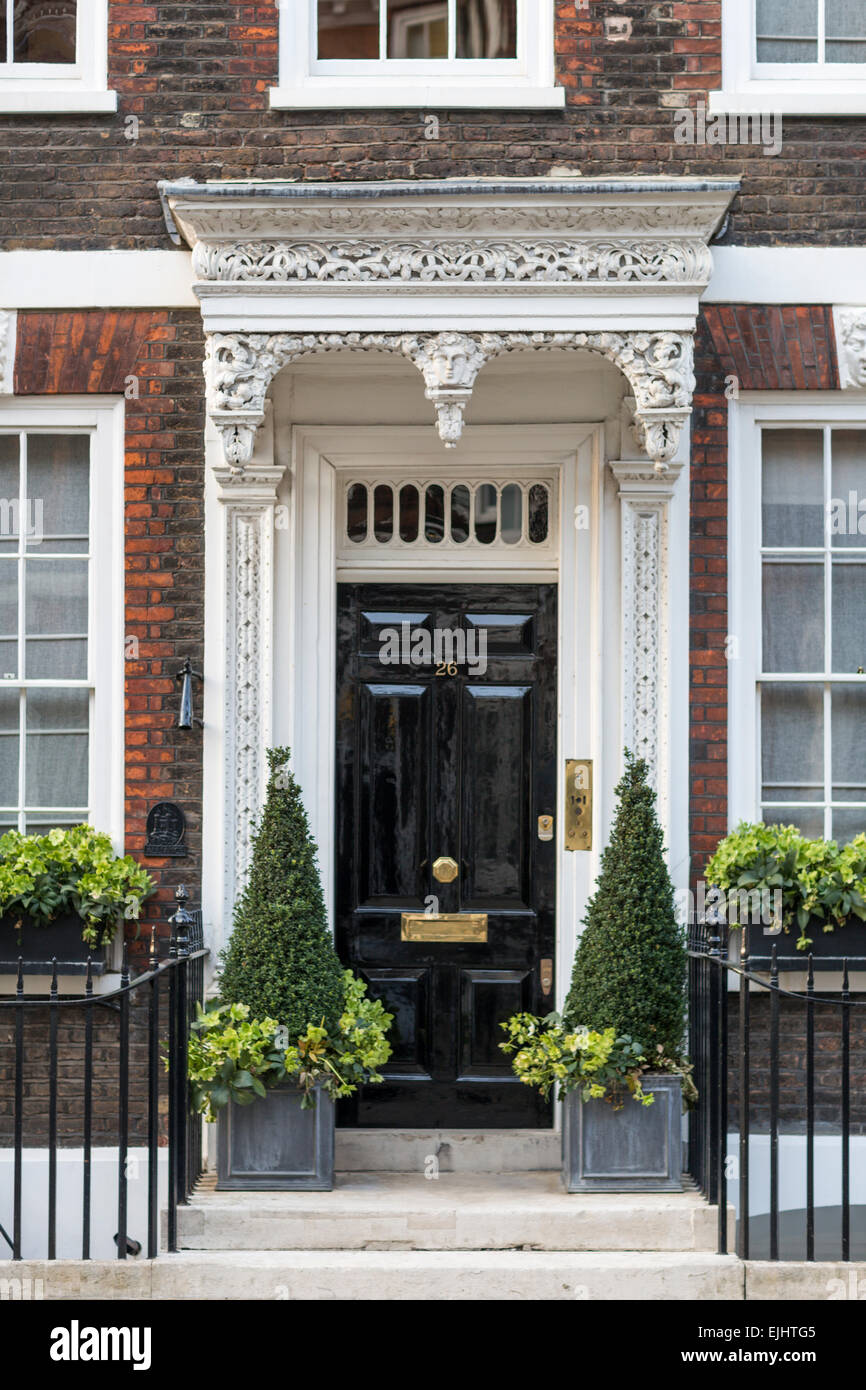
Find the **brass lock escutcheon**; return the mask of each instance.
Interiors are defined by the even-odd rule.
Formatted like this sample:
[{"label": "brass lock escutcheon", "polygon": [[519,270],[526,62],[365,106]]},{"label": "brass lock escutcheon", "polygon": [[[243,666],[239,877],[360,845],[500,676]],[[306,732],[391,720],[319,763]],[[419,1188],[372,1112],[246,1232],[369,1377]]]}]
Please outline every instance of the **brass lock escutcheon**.
[{"label": "brass lock escutcheon", "polygon": [[458,877],[459,871],[459,867],[457,863],[453,858],[447,856],[443,856],[436,859],[433,864],[432,869],[433,876],[438,882],[445,883],[451,883]]}]

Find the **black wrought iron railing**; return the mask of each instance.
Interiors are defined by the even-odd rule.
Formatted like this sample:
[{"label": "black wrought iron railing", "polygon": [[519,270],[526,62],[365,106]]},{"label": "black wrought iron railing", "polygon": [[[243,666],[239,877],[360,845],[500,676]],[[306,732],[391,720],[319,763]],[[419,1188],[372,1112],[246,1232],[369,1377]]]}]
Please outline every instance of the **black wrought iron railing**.
[{"label": "black wrought iron railing", "polygon": [[[866,1257],[866,1193],[852,1193],[852,1141],[866,1143],[866,1078],[861,1067],[852,1077],[852,1025],[866,1037],[866,998],[852,997],[851,975],[866,968],[866,958],[823,959],[820,966],[833,968],[839,987],[817,986],[813,955],[781,961],[775,941],[766,956],[750,957],[749,927],[742,928],[739,961],[728,959],[728,928],[697,923],[689,935],[690,1047],[700,1099],[689,1123],[688,1168],[702,1192],[718,1206],[718,1252],[728,1251],[727,1206],[733,1185],[736,1189],[736,1253],[745,1259],[849,1259]],[[806,990],[785,989],[780,982],[780,966],[805,972]],[[817,1021],[821,1027],[820,1047],[816,1038]]]},{"label": "black wrought iron railing", "polygon": [[[80,1227],[80,1258],[91,1259],[95,1206],[103,1229],[113,1206],[117,1259],[145,1250],[150,1259],[159,1253],[161,1208],[167,1211],[167,1249],[177,1249],[177,1204],[185,1203],[202,1169],[202,1119],[190,1113],[187,1077],[187,1044],[196,1006],[204,997],[204,963],[208,953],[203,947],[201,913],[186,910],[187,890],[179,888],[168,943],[161,943],[152,927],[146,971],[131,980],[125,945],[118,989],[96,995],[89,961],[82,995],[60,995],[56,960],[52,965],[49,997],[27,995],[25,967],[19,961],[15,997],[0,1000],[0,1077],[11,1078],[11,1131],[1,1143],[7,1160],[11,1156],[11,1190],[0,1204],[0,1259],[5,1245],[15,1261],[26,1256],[25,1245],[48,1260],[58,1258],[58,1170],[71,1153],[80,1167],[80,1184],[74,1202],[81,1221],[72,1220],[69,1181],[63,1184],[63,1252],[69,1257],[69,1229]],[[136,1203],[136,1230],[130,1230],[130,1182],[145,1199]],[[34,1204],[38,1209],[45,1194],[43,1231],[34,1233]]]}]

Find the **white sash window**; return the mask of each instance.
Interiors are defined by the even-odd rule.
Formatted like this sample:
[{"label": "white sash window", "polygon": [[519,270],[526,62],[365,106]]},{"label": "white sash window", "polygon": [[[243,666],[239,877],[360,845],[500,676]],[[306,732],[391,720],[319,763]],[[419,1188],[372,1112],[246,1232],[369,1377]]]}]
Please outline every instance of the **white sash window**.
[{"label": "white sash window", "polygon": [[0,0],[0,112],[12,113],[93,112],[114,112],[117,108],[117,95],[107,90],[107,0],[55,0],[49,4],[42,0]]}]

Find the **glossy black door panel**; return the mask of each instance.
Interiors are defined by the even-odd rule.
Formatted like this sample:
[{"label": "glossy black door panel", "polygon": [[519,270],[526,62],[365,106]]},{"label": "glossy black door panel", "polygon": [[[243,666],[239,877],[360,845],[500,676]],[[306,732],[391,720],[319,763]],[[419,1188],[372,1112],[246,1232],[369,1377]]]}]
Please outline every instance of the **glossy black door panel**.
[{"label": "glossy black door panel", "polygon": [[[553,994],[541,995],[540,961],[554,958],[556,841],[538,840],[538,817],[555,811],[556,749],[556,588],[552,585],[342,585],[338,586],[337,797],[337,941],[341,957],[361,972],[394,1015],[393,1052],[384,1083],[341,1105],[340,1123],[375,1126],[532,1127],[550,1125],[552,1108],[514,1078],[500,1047],[503,1020],[520,1008],[543,1012],[553,1007]],[[402,941],[401,914],[426,912],[488,914],[487,942]],[[446,856],[459,866],[453,882],[434,876],[434,863]]]}]

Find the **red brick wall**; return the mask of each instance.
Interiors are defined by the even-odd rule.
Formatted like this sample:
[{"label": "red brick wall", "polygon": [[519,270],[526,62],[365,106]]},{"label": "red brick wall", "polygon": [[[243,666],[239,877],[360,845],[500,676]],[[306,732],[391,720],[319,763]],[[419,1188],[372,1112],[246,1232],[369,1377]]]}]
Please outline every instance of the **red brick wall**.
[{"label": "red brick wall", "polygon": [[701,877],[707,860],[727,830],[727,693],[728,477],[727,473],[728,391],[789,390],[836,390],[839,382],[831,308],[826,307],[708,305],[703,308],[696,337],[696,387],[692,425],[690,599],[691,648],[690,657],[690,832],[692,877]]},{"label": "red brick wall", "polygon": [[[92,311],[19,314],[14,389],[17,395],[96,393],[122,395],[137,382],[138,398],[127,398],[125,424],[125,636],[138,639],[138,659],[125,659],[126,745],[125,749],[126,849],[139,857],[144,849],[147,808],[158,799],[176,800],[187,815],[188,859],[145,861],[159,883],[158,895],[148,903],[148,920],[164,921],[176,884],[186,882],[195,904],[199,901],[201,840],[201,731],[176,729],[179,692],[174,676],[187,654],[201,670],[203,643],[203,439],[204,417],[201,320],[197,312]],[[134,956],[144,951],[144,939],[132,946]]]},{"label": "red brick wall", "polygon": [[[664,0],[618,3],[614,0],[559,0],[556,7],[557,80],[568,92],[564,111],[439,111],[439,139],[425,139],[425,111],[271,111],[267,92],[277,81],[276,5],[223,1],[141,4],[110,0],[109,80],[120,96],[117,115],[0,117],[0,171],[5,189],[0,209],[0,244],[10,247],[169,247],[155,184],[159,178],[289,177],[303,180],[543,175],[562,166],[590,176],[641,174],[743,176],[743,190],[734,206],[727,241],[743,244],[862,245],[866,232],[866,119],[785,119],[782,154],[768,157],[760,146],[692,146],[675,142],[677,107],[698,102],[720,84],[720,0]],[[632,36],[624,42],[610,38],[610,21],[631,19]]]}]

